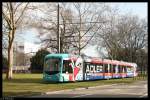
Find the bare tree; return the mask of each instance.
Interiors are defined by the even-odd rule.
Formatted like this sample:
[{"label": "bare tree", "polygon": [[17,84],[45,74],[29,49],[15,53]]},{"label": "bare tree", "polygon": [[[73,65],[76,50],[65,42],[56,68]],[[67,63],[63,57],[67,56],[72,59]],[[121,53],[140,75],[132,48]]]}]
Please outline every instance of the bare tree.
[{"label": "bare tree", "polygon": [[[107,10],[107,6],[106,6],[103,4],[97,4],[99,5],[93,4],[85,4],[87,3],[81,4],[77,3],[75,4],[65,3],[61,3],[60,6],[60,18],[59,22],[60,30],[60,40],[61,52],[71,52],[70,49],[70,48],[74,48],[79,51],[79,56],[81,50],[88,45],[93,38],[96,33],[97,35],[98,30],[101,28],[103,23],[105,23],[104,16],[102,16]],[[45,48],[52,48],[50,49],[54,51],[52,52],[57,52],[57,39],[58,41],[57,34],[57,4],[47,3],[49,4],[42,4],[44,5],[44,9],[40,9],[40,10],[44,17],[37,17],[33,18],[37,20],[31,25],[37,28],[38,28],[40,34],[39,35],[40,39],[41,37],[41,41]]]},{"label": "bare tree", "polygon": [[3,40],[2,45],[3,55],[7,55],[8,45],[8,36],[7,35],[8,31],[8,27],[7,27],[5,22],[4,24],[4,20],[3,18],[3,23],[2,28],[3,26],[2,30],[3,34],[2,42]]},{"label": "bare tree", "polygon": [[137,51],[144,48],[147,44],[147,23],[143,18],[143,20],[138,18],[137,16],[129,15],[125,15],[123,16],[118,20],[120,20],[117,26],[118,32],[119,37],[118,35],[119,38],[120,36],[120,40],[118,44],[121,46],[119,47],[126,48],[124,49],[128,50],[129,54],[128,58],[130,61],[134,61],[134,56],[135,56]]},{"label": "bare tree", "polygon": [[62,21],[61,20],[60,26],[62,26],[61,29],[61,52],[65,52],[69,53],[70,51],[69,47],[70,48],[77,47],[76,45],[77,43],[75,42],[79,42],[75,39],[77,38],[76,33],[77,33],[76,26],[76,25],[72,23],[76,22],[74,21],[75,17],[72,10],[71,9],[66,7],[66,6],[70,4],[62,3],[61,10],[60,9],[61,13],[60,11],[60,17]]},{"label": "bare tree", "polygon": [[[118,41],[116,36],[113,35],[116,34],[116,29],[115,27],[117,23],[118,12],[118,8],[114,8],[108,7],[108,9],[106,13],[104,14],[105,18],[106,21],[107,19],[107,22],[105,23],[103,23],[102,28],[99,30],[98,31],[94,38],[94,42],[99,45],[98,48],[98,49],[105,48],[107,50],[108,54],[111,59],[115,59],[116,58],[115,56],[117,55],[115,55],[117,52],[117,44],[116,46],[117,41]],[[115,52],[110,52],[113,50]]]},{"label": "bare tree", "polygon": [[104,26],[101,33],[103,34],[98,34],[100,38],[102,38],[103,39],[104,47],[106,47],[109,53],[109,55],[111,58],[112,59],[124,60],[134,62],[136,62],[136,52],[139,50],[143,49],[147,44],[147,22],[144,20],[139,19],[137,16],[134,16],[130,14],[121,15],[117,14],[111,14],[110,19],[110,21],[106,24]]},{"label": "bare tree", "polygon": [[41,44],[45,49],[50,48],[51,50],[51,52],[57,52],[57,25],[56,21],[57,15],[57,5],[54,3],[32,3],[32,7],[31,8],[34,13],[30,16],[32,20],[33,21],[29,23],[30,28],[32,27],[36,28],[38,32],[39,32],[38,37],[41,41],[36,43],[39,43],[37,44],[41,43]]},{"label": "bare tree", "polygon": [[16,31],[19,27],[21,24],[23,20],[23,17],[28,5],[28,3],[13,3],[7,2],[9,3],[3,3],[2,16],[3,20],[3,24],[7,25],[6,26],[5,28],[7,28],[8,44],[8,69],[6,77],[8,79],[12,79],[12,74],[13,58],[13,43],[15,36]]},{"label": "bare tree", "polygon": [[78,38],[77,43],[78,45],[76,46],[78,50],[79,56],[81,51],[81,50],[89,44],[89,43],[97,33],[102,27],[102,26],[106,21],[103,16],[103,15],[107,10],[108,7],[106,5],[102,4],[97,4],[99,5],[93,4],[80,3],[75,3],[74,5],[76,9],[77,13],[77,18],[79,18],[77,22],[79,23],[76,25],[76,29],[78,32],[77,31]]}]

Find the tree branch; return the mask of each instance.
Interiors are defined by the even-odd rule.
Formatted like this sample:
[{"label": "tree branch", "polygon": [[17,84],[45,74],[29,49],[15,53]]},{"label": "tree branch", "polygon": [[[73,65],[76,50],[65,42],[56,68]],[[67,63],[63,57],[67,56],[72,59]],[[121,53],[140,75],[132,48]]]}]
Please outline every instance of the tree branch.
[{"label": "tree branch", "polygon": [[23,16],[24,12],[26,9],[29,3],[27,3],[24,8],[20,15],[16,21],[15,23],[16,25],[22,16]]}]

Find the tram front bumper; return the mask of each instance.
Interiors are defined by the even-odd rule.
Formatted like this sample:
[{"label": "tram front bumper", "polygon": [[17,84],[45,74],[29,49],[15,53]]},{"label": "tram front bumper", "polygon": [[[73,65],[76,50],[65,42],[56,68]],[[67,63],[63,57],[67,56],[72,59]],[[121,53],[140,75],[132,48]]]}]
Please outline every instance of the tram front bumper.
[{"label": "tram front bumper", "polygon": [[43,80],[53,82],[59,82],[59,78],[58,74],[50,75],[44,74],[43,76]]}]

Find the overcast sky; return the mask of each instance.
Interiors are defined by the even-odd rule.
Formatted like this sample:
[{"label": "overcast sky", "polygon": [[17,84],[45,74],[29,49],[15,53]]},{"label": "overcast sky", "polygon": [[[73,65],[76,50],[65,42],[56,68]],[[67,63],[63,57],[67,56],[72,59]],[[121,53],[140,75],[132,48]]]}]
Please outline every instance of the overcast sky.
[{"label": "overcast sky", "polygon": [[120,11],[120,13],[124,14],[125,13],[130,12],[134,14],[139,16],[141,18],[147,18],[148,10],[146,9],[148,9],[147,5],[149,5],[147,3],[143,3],[139,2],[140,3],[136,2],[138,3],[133,2],[132,4],[132,2],[128,3],[127,2],[125,3],[107,3],[110,4],[112,6],[118,6],[118,7]]}]

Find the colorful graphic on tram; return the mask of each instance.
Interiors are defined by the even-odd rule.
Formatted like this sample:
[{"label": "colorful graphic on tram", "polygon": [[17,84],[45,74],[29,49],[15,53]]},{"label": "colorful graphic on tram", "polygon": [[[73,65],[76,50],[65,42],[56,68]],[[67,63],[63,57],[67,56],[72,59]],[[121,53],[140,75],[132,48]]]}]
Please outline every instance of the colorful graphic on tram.
[{"label": "colorful graphic on tram", "polygon": [[133,77],[137,76],[137,64],[133,63],[126,62],[122,61],[113,60],[96,58],[91,58],[83,59],[80,57],[71,56],[68,54],[50,54],[46,56],[44,62],[43,79],[47,81],[63,82],[72,81],[77,81],[92,80],[103,79],[120,78]]}]

